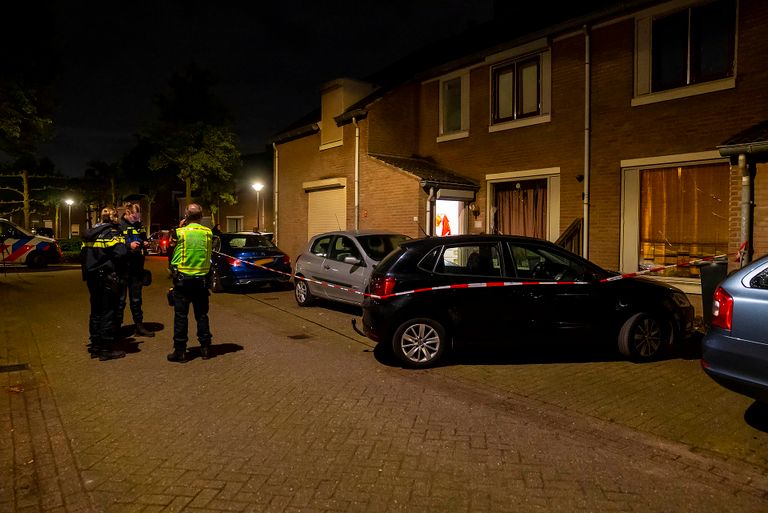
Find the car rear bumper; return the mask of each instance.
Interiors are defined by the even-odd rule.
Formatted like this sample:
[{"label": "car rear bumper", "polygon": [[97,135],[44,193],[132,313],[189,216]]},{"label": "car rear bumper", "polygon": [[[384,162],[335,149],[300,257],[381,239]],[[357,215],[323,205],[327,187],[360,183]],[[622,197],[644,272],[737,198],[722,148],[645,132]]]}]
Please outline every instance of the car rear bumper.
[{"label": "car rear bumper", "polygon": [[712,328],[705,336],[702,342],[702,352],[701,365],[706,374],[722,386],[745,396],[768,403],[768,344],[758,343],[732,337],[722,330]]}]

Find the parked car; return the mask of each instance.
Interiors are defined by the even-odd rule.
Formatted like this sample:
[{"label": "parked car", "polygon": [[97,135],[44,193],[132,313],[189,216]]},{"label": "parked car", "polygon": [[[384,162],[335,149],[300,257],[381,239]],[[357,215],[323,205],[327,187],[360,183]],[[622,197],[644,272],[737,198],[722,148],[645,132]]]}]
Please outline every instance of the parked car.
[{"label": "parked car", "polygon": [[763,323],[768,312],[768,254],[727,276],[714,291],[711,320],[702,341],[702,354],[701,365],[706,374],[722,386],[745,396],[768,403],[768,334]]},{"label": "parked car", "polygon": [[60,261],[62,257],[62,249],[55,239],[39,235],[32,234],[23,228],[8,220],[0,218],[0,265],[11,264],[25,264],[31,268],[41,268]]},{"label": "parked car", "polygon": [[455,343],[491,340],[511,344],[556,333],[585,333],[613,340],[622,354],[636,362],[658,358],[673,343],[693,333],[694,309],[684,291],[651,278],[638,275],[624,278],[548,241],[525,237],[496,235],[460,235],[407,241],[381,261],[372,274],[363,304],[363,330],[370,339],[389,346],[406,367],[427,367],[438,363]]},{"label": "parked car", "polygon": [[[411,238],[406,235],[394,232],[366,230],[367,231],[336,231],[319,234],[312,237],[296,259],[294,287],[296,302],[301,306],[309,306],[315,303],[317,298],[357,305],[362,303],[364,289],[371,272],[379,261],[398,246],[402,242]],[[333,285],[332,287],[317,282]]]},{"label": "parked car", "polygon": [[169,254],[170,230],[161,230],[150,234],[148,252],[152,254],[165,255]]},{"label": "parked car", "polygon": [[278,288],[285,288],[289,286],[291,277],[291,262],[289,256],[281,250],[265,236],[255,233],[223,233],[214,238],[211,262],[211,291],[218,293],[238,286],[255,285],[271,285]]}]

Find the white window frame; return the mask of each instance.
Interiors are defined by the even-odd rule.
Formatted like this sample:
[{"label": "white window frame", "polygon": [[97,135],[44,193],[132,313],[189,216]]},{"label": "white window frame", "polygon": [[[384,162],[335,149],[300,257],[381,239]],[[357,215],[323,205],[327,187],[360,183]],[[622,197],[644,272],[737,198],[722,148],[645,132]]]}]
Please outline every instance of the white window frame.
[{"label": "white window frame", "polygon": [[[438,143],[448,141],[465,138],[469,136],[469,104],[470,78],[468,69],[464,69],[444,76],[439,79],[439,134],[436,140]],[[457,78],[460,78],[461,96],[461,127],[459,131],[444,132],[444,96],[443,94],[445,82],[450,81]]]},{"label": "white window frame", "polygon": [[[690,7],[701,3],[701,1],[681,0],[676,0],[644,10],[635,16],[634,85],[634,92],[631,103],[633,107],[694,96],[719,91],[736,88],[736,84],[738,56],[738,44],[735,45],[734,54],[734,75],[730,77],[703,83],[690,85],[668,90],[656,92],[651,92],[652,54],[652,23],[654,18],[672,11]],[[737,22],[735,38],[738,43],[738,24]],[[737,3],[737,16],[738,20],[738,1]]]},{"label": "white window frame", "polygon": [[486,185],[486,218],[488,222],[488,229],[491,229],[490,223],[493,218],[492,208],[493,192],[493,185],[500,183],[528,179],[547,179],[547,240],[554,242],[560,236],[560,167],[536,169],[490,174],[485,175]]},{"label": "white window frame", "polygon": [[[728,159],[721,156],[717,150],[694,153],[621,160],[621,218],[620,241],[620,272],[625,273],[637,272],[639,263],[640,213],[640,171],[652,167],[672,167],[676,165],[688,166],[698,164],[729,163]],[[687,293],[701,294],[700,278],[688,278],[660,276],[651,277],[677,286]]]},{"label": "white window frame", "polygon": [[[524,127],[539,124],[551,122],[551,91],[552,87],[551,52],[549,42],[545,37],[520,46],[488,57],[484,62],[488,65],[489,87],[489,101],[488,105],[489,133]],[[541,113],[537,116],[526,117],[515,120],[493,123],[494,99],[493,91],[494,85],[493,72],[496,67],[508,64],[514,61],[527,59],[536,54],[540,56],[540,68],[539,72]]]}]

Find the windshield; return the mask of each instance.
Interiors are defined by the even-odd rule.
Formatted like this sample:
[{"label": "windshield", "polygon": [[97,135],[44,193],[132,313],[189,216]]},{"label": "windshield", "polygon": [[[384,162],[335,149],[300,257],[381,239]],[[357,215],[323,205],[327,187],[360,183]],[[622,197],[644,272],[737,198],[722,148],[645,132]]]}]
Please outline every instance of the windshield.
[{"label": "windshield", "polygon": [[370,258],[375,261],[380,261],[393,250],[399,247],[400,243],[410,239],[408,236],[400,234],[375,234],[371,235],[363,235],[358,237],[358,240],[363,249]]},{"label": "windshield", "polygon": [[261,250],[266,249],[274,249],[276,247],[270,240],[263,236],[259,235],[227,235],[221,237],[222,247],[236,249],[257,249]]}]

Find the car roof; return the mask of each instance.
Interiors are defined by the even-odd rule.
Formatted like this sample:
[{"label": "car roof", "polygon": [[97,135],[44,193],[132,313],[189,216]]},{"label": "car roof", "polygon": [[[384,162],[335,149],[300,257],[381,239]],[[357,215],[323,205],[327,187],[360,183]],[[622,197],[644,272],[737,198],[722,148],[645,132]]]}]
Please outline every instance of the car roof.
[{"label": "car roof", "polygon": [[313,235],[312,238],[316,238],[331,235],[344,235],[352,237],[371,235],[406,235],[399,232],[388,230],[363,229],[361,230],[338,230],[320,233]]},{"label": "car roof", "polygon": [[430,247],[447,244],[455,244],[485,242],[508,242],[531,243],[555,247],[556,245],[549,240],[532,237],[516,235],[490,234],[465,234],[461,235],[451,235],[439,237],[435,236],[413,239],[403,243],[408,246],[428,246]]}]

